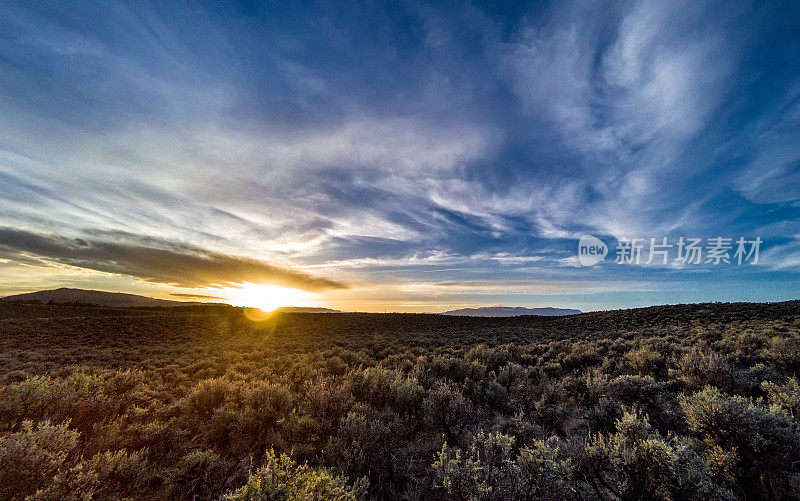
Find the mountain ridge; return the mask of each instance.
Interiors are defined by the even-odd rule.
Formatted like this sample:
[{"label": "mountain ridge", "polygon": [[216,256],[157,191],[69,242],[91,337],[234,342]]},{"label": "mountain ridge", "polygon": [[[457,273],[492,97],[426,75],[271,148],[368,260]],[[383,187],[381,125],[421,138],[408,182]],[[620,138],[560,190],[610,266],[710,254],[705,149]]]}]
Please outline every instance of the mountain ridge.
[{"label": "mountain ridge", "polygon": [[335,309],[320,307],[312,307],[290,306],[285,306],[276,309],[275,312],[282,313],[344,313],[340,310]]},{"label": "mountain ridge", "polygon": [[123,307],[138,306],[182,306],[205,303],[194,301],[180,301],[154,298],[135,294],[63,287],[55,289],[49,289],[26,293],[11,295],[0,298],[0,301],[11,302],[17,301],[21,302],[34,301],[61,303],[79,303],[103,306]]},{"label": "mountain ridge", "polygon": [[579,314],[584,313],[580,310],[574,309],[566,309],[549,307],[535,308],[500,306],[488,307],[468,308],[452,310],[440,313],[444,315],[459,316],[492,317],[510,317],[527,315],[546,316],[562,316]]},{"label": "mountain ridge", "polygon": [[[82,304],[115,307],[165,307],[207,304],[226,304],[212,301],[184,301],[155,298],[136,294],[95,290],[62,287],[0,297],[0,302],[35,302],[65,304]],[[488,306],[475,308],[465,308],[446,311],[440,314],[452,316],[495,317],[511,317],[527,315],[542,316],[561,316],[579,314],[583,312],[576,309],[566,309],[549,307],[535,308],[500,306]],[[317,307],[308,307],[286,306],[277,309],[278,312],[291,313],[343,313],[339,310]]]},{"label": "mountain ridge", "polygon": [[[0,302],[34,302],[64,304],[75,304],[94,305],[108,307],[167,307],[212,304],[227,304],[219,301],[183,301],[154,298],[135,294],[105,291],[63,287],[55,289],[49,289],[0,297]],[[317,307],[284,306],[275,310],[276,312],[289,313],[343,313],[339,310]],[[187,295],[186,297],[200,298],[205,296]]]}]

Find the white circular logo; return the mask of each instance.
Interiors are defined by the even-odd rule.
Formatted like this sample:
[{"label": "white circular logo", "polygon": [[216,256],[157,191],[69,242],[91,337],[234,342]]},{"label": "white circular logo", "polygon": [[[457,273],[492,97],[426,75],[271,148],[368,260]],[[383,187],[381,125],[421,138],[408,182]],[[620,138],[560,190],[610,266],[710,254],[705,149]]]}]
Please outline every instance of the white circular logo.
[{"label": "white circular logo", "polygon": [[578,257],[579,261],[582,266],[592,266],[604,260],[608,252],[608,248],[604,242],[595,236],[589,235],[585,235],[580,238],[578,245]]}]

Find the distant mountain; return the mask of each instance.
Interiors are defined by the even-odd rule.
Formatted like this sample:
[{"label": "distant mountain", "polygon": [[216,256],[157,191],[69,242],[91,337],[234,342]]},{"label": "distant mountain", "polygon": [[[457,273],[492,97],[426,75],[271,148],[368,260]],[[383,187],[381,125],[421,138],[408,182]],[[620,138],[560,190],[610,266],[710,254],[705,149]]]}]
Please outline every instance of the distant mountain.
[{"label": "distant mountain", "polygon": [[79,303],[118,307],[139,306],[176,306],[194,304],[199,303],[159,299],[133,294],[69,288],[52,289],[3,297],[0,301],[40,301],[44,303],[52,302],[57,303]]},{"label": "distant mountain", "polygon": [[276,312],[291,313],[342,313],[342,311],[334,309],[319,307],[296,307],[289,306],[285,307],[282,307],[275,310]]},{"label": "distant mountain", "polygon": [[444,312],[443,315],[460,316],[489,317],[512,317],[526,315],[551,316],[561,316],[578,314],[583,313],[579,310],[575,309],[565,309],[548,307],[540,308],[510,307],[498,306],[496,307],[486,307],[458,309]]}]

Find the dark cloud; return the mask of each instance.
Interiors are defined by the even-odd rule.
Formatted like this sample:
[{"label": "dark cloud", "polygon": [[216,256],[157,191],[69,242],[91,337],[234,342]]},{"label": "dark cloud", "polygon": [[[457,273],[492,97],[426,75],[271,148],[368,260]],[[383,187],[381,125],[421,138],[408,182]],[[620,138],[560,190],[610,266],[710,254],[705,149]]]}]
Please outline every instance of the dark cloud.
[{"label": "dark cloud", "polygon": [[178,293],[172,293],[171,296],[183,298],[196,299],[207,299],[226,300],[224,298],[217,296],[198,294]]},{"label": "dark cloud", "polygon": [[127,242],[114,242],[81,238],[66,238],[55,235],[40,234],[17,228],[1,228],[0,233],[0,254],[6,259],[29,262],[33,258],[45,263],[59,263],[99,271],[127,275],[149,282],[185,287],[205,287],[224,286],[246,282],[257,283],[272,283],[312,291],[347,288],[343,283],[275,266],[253,259],[214,252],[179,243],[172,243],[168,246],[156,247]]}]

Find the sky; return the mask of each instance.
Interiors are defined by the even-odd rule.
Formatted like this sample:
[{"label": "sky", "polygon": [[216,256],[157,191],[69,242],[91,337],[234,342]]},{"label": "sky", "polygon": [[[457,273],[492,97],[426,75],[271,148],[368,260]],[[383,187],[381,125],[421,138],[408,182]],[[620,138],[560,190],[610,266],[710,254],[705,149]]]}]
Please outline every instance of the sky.
[{"label": "sky", "polygon": [[[566,307],[593,310],[705,301],[776,301],[800,298],[800,4],[796,2],[279,2],[50,2],[0,0],[0,296],[54,287],[76,287],[143,294],[161,298],[239,301],[264,294],[286,302],[362,311],[430,311],[489,305]],[[609,247],[604,261],[582,267],[577,244],[583,235],[592,235]],[[704,253],[698,263],[678,261],[679,239],[700,238]],[[708,260],[712,238],[730,239],[729,262]],[[620,258],[627,238],[643,245],[641,262]],[[671,246],[665,259],[649,259],[651,240]],[[737,263],[737,239],[747,243],[743,263]]]}]

